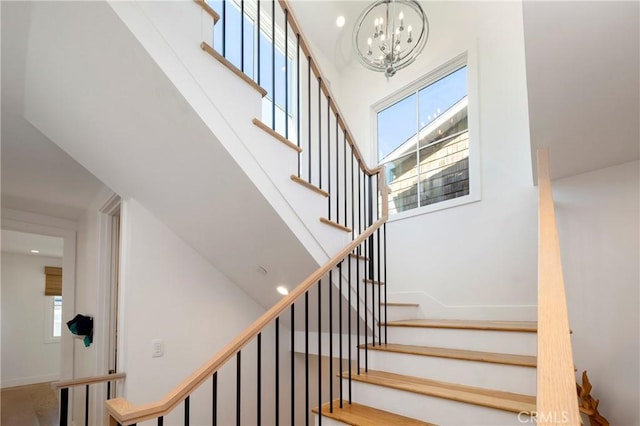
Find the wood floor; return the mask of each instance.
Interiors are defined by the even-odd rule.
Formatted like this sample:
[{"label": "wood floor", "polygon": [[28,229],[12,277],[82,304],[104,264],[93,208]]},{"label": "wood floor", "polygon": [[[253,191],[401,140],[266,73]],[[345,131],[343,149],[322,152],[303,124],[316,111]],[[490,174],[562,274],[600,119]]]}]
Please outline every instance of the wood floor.
[{"label": "wood floor", "polygon": [[0,393],[1,405],[1,426],[54,426],[58,424],[58,401],[56,393],[52,389],[50,383],[41,383],[32,385],[9,388],[2,389]]}]

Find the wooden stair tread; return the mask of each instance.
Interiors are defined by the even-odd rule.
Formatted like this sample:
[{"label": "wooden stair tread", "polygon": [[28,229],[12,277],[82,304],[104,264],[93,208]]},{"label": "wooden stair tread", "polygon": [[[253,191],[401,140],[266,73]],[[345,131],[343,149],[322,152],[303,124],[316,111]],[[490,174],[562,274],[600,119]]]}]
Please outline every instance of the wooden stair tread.
[{"label": "wooden stair tread", "polygon": [[323,223],[329,225],[345,232],[351,232],[351,228],[338,224],[338,223],[323,217],[321,217],[320,220]]},{"label": "wooden stair tread", "polygon": [[[374,426],[378,425],[397,426],[435,426],[435,425],[418,420],[363,405],[355,403],[350,404],[343,400],[343,408],[340,409],[339,400],[335,400],[333,404],[333,413],[330,412],[330,403],[326,403],[322,405],[322,416],[342,422],[352,426]],[[318,414],[318,407],[314,407],[313,412]]]},{"label": "wooden stair tread", "polygon": [[315,192],[320,195],[324,196],[325,198],[330,196],[330,195],[327,191],[323,190],[316,186],[299,177],[296,175],[291,175],[290,178],[293,181]]},{"label": "wooden stair tread", "polygon": [[381,302],[380,304],[383,306],[403,307],[419,307],[419,304],[417,303],[410,303],[392,302]]},{"label": "wooden stair tread", "polygon": [[[475,361],[536,368],[537,361],[535,356],[495,353],[456,349],[433,347],[396,344],[386,344],[374,346],[368,343],[367,348],[373,350],[407,354],[463,360]],[[363,348],[366,346],[362,345],[359,347]]]},{"label": "wooden stair tread", "polygon": [[232,63],[216,51],[215,51],[213,47],[205,42],[202,42],[200,46],[203,51],[207,53],[243,80],[264,97],[267,95],[267,91],[260,86]]},{"label": "wooden stair tread", "polygon": [[353,253],[350,253],[349,256],[356,259],[366,261],[370,260],[367,257]]},{"label": "wooden stair tread", "polygon": [[412,319],[410,320],[391,321],[386,324],[391,327],[407,327],[430,328],[465,329],[478,330],[505,331],[524,332],[537,332],[537,322],[533,321],[500,321],[478,320],[449,320],[427,319]]},{"label": "wooden stair tread", "polygon": [[301,148],[292,142],[290,141],[257,118],[254,118],[252,121],[253,124],[267,133],[280,142],[286,146],[299,153],[303,151]]},{"label": "wooden stair tread", "polygon": [[[362,370],[359,375],[352,372],[351,379],[361,382],[436,397],[518,413],[523,412],[529,414],[536,410],[536,397],[508,392],[487,389],[450,383],[380,371],[369,370],[367,373]],[[348,372],[342,372],[342,378],[348,378]]]}]

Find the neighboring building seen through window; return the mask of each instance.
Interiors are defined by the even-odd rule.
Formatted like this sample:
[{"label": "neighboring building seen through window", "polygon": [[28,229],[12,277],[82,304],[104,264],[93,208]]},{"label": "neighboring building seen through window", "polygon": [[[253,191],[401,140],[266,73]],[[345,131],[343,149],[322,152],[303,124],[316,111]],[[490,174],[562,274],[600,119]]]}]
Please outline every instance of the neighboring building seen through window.
[{"label": "neighboring building seen through window", "polygon": [[389,198],[389,213],[393,214],[429,205],[469,194],[469,145],[467,111],[468,107],[467,90],[467,68],[464,66],[438,80],[410,93],[398,102],[381,110],[377,114],[378,163],[386,164],[387,182],[391,190]]}]

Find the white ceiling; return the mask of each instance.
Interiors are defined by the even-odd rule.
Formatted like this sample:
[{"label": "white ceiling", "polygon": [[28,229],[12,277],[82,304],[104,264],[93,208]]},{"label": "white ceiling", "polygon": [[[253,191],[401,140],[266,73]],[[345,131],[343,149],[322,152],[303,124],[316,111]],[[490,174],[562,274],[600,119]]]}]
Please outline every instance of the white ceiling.
[{"label": "white ceiling", "polygon": [[3,207],[10,208],[74,220],[78,217],[94,198],[103,186],[101,182],[24,119],[24,91],[25,57],[30,7],[28,2],[0,2],[2,13],[1,32],[2,77],[1,98],[2,105],[1,128],[1,201]]},{"label": "white ceiling", "polygon": [[640,33],[640,2],[559,2],[525,1],[524,6],[524,22],[531,139],[532,149],[548,146],[550,150],[551,172],[554,178],[565,177],[638,159],[640,142]]},{"label": "white ceiling", "polygon": [[[43,256],[61,258],[63,257],[63,238],[55,237],[3,229],[1,232],[1,248],[3,252],[22,254],[33,256]],[[40,253],[32,253],[31,250],[38,250]]]}]

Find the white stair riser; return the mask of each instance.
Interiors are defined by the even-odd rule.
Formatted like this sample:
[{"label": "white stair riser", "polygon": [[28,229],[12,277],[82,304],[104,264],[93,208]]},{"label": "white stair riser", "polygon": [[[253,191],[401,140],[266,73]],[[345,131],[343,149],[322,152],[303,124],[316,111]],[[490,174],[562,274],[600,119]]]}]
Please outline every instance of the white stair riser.
[{"label": "white stair riser", "polygon": [[[353,398],[361,404],[366,405],[443,426],[492,426],[521,425],[518,419],[518,414],[501,410],[434,397],[399,390],[370,384],[353,381]],[[521,419],[530,422],[529,416],[521,415]]]},{"label": "white stair riser", "polygon": [[528,355],[536,355],[537,344],[536,333],[526,332],[513,332],[478,330],[450,329],[410,327],[388,327],[388,342],[411,345],[473,350],[478,351]]},{"label": "white stair riser", "polygon": [[462,360],[369,350],[369,369],[377,370],[453,383],[531,395],[536,395],[536,368]]},{"label": "white stair riser", "polygon": [[[336,420],[329,418],[323,416],[322,421],[322,426],[343,426],[347,424]],[[314,419],[315,423],[313,423],[317,426],[319,426],[319,418],[318,414],[314,414]]]},{"label": "white stair riser", "polygon": [[[387,321],[393,321],[404,320],[422,318],[422,314],[418,307],[408,306],[386,306]],[[382,318],[385,319],[385,306],[382,306]]]}]

